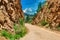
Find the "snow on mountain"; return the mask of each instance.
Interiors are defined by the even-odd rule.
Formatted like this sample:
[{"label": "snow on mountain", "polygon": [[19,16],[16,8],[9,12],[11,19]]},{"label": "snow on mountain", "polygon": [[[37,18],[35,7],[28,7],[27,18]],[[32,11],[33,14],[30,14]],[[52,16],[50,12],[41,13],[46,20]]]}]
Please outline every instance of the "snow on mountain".
[{"label": "snow on mountain", "polygon": [[35,11],[37,10],[34,10],[31,8],[25,8],[27,9],[23,10],[24,13],[28,15],[33,15],[38,12]]}]

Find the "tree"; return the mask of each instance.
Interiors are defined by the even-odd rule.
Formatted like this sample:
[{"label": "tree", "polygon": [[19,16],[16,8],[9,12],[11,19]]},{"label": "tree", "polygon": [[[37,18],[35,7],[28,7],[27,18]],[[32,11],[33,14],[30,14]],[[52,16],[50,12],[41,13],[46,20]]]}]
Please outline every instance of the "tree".
[{"label": "tree", "polygon": [[38,5],[37,13],[38,12],[41,10],[42,5],[41,1]]}]

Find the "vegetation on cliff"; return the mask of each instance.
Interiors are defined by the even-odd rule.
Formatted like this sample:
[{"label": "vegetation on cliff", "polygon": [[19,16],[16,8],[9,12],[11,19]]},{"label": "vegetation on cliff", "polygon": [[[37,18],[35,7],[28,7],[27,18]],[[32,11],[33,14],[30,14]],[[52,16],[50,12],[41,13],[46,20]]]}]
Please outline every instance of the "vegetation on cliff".
[{"label": "vegetation on cliff", "polygon": [[[51,29],[54,29],[57,30],[57,28],[60,29],[60,26],[59,25],[60,25],[60,1],[59,0],[47,0],[47,2],[45,3],[45,5],[41,8],[41,10],[37,13],[37,15],[34,17],[32,24],[38,24],[41,25],[41,23],[45,26],[44,24],[46,24],[47,25],[48,24],[48,27],[50,27]],[[43,21],[43,20],[45,20]],[[46,23],[47,23],[47,24]]]},{"label": "vegetation on cliff", "polygon": [[24,36],[26,32],[26,29],[24,23],[24,17],[21,4],[20,1],[21,0],[0,0],[0,32],[1,36],[3,36],[7,38],[8,39],[9,39],[13,40],[14,38],[14,40]]}]

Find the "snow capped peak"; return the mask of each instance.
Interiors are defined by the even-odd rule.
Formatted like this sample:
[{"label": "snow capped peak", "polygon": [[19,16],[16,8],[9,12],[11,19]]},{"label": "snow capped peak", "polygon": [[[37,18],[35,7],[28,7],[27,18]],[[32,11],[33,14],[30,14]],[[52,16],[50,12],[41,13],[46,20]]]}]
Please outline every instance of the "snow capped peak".
[{"label": "snow capped peak", "polygon": [[25,8],[27,9],[23,10],[24,13],[29,15],[33,15],[37,12],[31,8]]},{"label": "snow capped peak", "polygon": [[25,13],[28,11],[32,12],[32,8],[26,8],[26,9],[22,11]]},{"label": "snow capped peak", "polygon": [[24,10],[23,9],[24,14],[26,12],[27,8]]},{"label": "snow capped peak", "polygon": [[29,8],[30,11],[32,11],[32,8]]}]

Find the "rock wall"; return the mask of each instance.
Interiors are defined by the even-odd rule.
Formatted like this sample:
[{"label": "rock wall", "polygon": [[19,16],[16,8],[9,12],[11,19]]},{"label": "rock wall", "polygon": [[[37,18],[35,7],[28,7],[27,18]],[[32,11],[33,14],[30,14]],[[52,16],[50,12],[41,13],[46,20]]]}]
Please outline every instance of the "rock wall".
[{"label": "rock wall", "polygon": [[37,24],[41,22],[42,20],[46,20],[51,27],[54,28],[56,28],[59,24],[60,26],[60,0],[47,0],[47,1],[43,7],[42,7],[40,12],[38,12],[36,16],[34,18],[32,24]]},{"label": "rock wall", "polygon": [[13,33],[14,32],[13,25],[14,27],[14,23],[19,24],[19,20],[20,18],[24,19],[24,17],[21,4],[20,1],[21,0],[0,0],[0,30],[3,30],[4,29],[8,31]]}]

